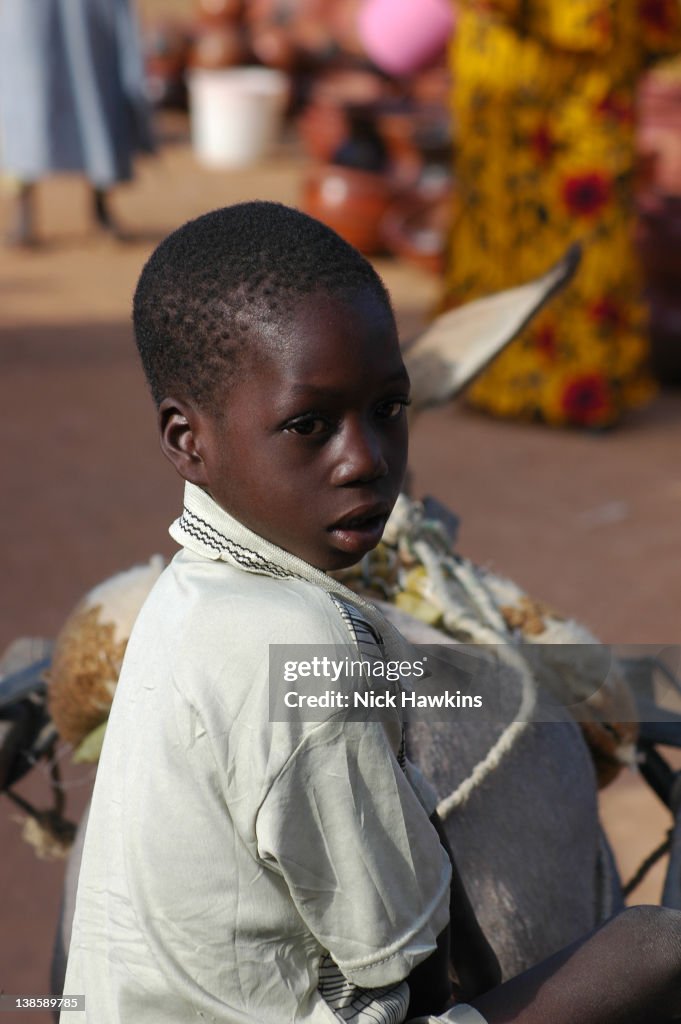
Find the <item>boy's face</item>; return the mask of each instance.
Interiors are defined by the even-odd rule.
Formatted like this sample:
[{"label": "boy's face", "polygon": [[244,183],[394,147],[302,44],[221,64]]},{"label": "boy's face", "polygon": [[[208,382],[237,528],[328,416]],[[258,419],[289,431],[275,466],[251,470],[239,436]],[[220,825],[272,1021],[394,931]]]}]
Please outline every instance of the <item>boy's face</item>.
[{"label": "boy's face", "polygon": [[367,287],[346,298],[320,291],[300,301],[289,325],[274,337],[274,327],[264,328],[255,357],[245,365],[243,377],[225,394],[223,416],[200,415],[194,439],[205,479],[199,481],[225,510],[262,536],[321,569],[330,571],[351,565],[377,545],[401,486],[407,462],[407,405],[410,382],[402,360],[393,315],[376,293]]}]

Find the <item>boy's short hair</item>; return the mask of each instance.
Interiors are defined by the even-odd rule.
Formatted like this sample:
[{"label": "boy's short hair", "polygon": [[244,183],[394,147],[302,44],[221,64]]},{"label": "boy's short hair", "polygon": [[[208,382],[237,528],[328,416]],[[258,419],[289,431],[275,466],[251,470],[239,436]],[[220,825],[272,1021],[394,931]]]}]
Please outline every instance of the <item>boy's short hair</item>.
[{"label": "boy's short hair", "polygon": [[157,405],[170,394],[192,400],[208,412],[217,412],[218,398],[234,380],[241,359],[258,329],[267,323],[285,321],[299,297],[321,289],[340,294],[369,286],[390,306],[390,299],[383,283],[368,260],[330,228],[296,209],[275,202],[251,201],[215,210],[188,222],[168,236],[156,249],[141,272],[133,303],[135,337],[152,395]]}]

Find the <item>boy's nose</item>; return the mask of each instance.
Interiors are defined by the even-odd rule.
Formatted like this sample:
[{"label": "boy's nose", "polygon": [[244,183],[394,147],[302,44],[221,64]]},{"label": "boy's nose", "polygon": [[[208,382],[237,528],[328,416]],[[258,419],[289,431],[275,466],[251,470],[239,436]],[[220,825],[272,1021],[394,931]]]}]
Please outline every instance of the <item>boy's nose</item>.
[{"label": "boy's nose", "polygon": [[345,486],[349,484],[369,482],[388,475],[389,467],[379,437],[369,426],[360,424],[349,424],[343,432],[342,445],[332,476],[333,486]]}]

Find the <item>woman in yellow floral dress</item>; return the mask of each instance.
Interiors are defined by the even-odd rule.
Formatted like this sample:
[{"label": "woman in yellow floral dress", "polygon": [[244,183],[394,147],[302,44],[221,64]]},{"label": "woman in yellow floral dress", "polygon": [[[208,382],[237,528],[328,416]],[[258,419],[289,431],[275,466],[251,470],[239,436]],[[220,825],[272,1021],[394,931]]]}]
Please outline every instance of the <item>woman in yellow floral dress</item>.
[{"label": "woman in yellow floral dress", "polygon": [[634,99],[638,78],[652,58],[679,47],[681,14],[680,0],[460,0],[457,30],[450,52],[454,76],[453,101],[457,143],[456,169],[461,205],[451,236],[444,306],[453,306],[537,276],[575,240],[584,241],[584,260],[573,283],[491,366],[469,390],[470,403],[495,415],[593,427],[612,425],[626,409],[646,402],[654,388],[645,368],[648,351],[646,316],[634,246]]}]

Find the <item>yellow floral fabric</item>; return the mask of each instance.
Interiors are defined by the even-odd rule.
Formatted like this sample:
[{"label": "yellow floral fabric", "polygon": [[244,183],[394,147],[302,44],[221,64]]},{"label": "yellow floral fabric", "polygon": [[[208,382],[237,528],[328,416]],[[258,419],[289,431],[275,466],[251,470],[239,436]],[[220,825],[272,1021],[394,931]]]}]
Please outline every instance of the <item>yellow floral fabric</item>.
[{"label": "yellow floral fabric", "polygon": [[585,253],[574,281],[468,390],[471,403],[496,415],[594,427],[614,424],[625,409],[646,402],[654,388],[645,368],[648,350],[646,311],[641,299],[641,280],[634,249],[634,105],[637,80],[651,59],[681,47],[681,2],[671,0],[460,0],[457,35],[452,45],[453,107],[457,145],[455,170],[461,205],[451,233],[444,306],[448,308],[535,277],[561,256],[571,242],[582,241]]}]

